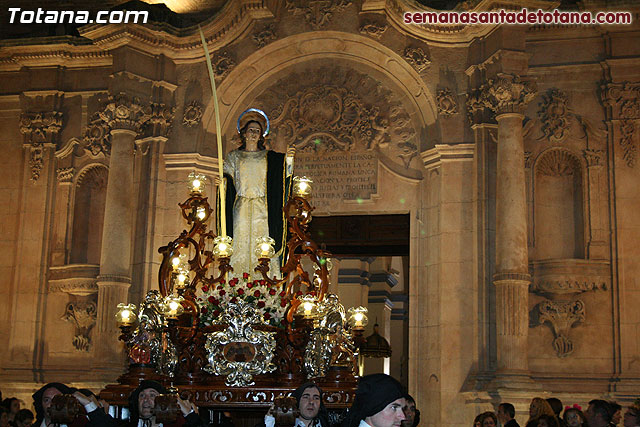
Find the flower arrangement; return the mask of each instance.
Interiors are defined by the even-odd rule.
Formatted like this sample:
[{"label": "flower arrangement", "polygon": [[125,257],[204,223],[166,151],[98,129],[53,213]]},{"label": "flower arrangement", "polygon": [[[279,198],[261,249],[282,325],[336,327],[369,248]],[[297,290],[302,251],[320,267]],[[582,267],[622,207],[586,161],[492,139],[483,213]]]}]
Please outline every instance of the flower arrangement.
[{"label": "flower arrangement", "polygon": [[241,299],[249,303],[253,303],[262,314],[266,323],[275,326],[280,326],[289,302],[285,297],[285,292],[276,288],[264,280],[251,280],[249,273],[243,273],[242,278],[234,277],[227,283],[224,279],[218,284],[211,286],[202,286],[195,299],[200,308],[200,321],[202,325],[209,326],[214,323],[229,303],[234,303]]}]

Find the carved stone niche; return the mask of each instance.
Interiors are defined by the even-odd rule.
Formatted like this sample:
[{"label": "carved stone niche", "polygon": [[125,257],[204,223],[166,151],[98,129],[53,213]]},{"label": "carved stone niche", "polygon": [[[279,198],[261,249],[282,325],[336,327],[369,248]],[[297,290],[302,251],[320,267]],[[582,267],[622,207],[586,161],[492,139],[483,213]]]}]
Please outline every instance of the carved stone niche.
[{"label": "carved stone niche", "polygon": [[99,270],[99,265],[76,264],[51,267],[49,273],[48,289],[50,293],[56,293],[63,292],[69,294],[69,300],[61,317],[75,326],[74,336],[71,343],[76,350],[82,352],[89,352],[92,343],[91,336],[92,330],[96,323],[97,307],[97,277]]},{"label": "carved stone niche", "polygon": [[531,292],[547,297],[535,307],[533,314],[537,316],[537,321],[532,322],[534,327],[548,323],[554,334],[552,345],[558,357],[565,358],[574,352],[574,344],[569,335],[571,328],[576,324],[585,320],[586,316],[585,305],[583,301],[575,298],[577,294],[590,291],[607,290],[610,285],[610,264],[606,261],[598,261],[578,259],[557,259],[553,260],[535,261],[530,264],[532,279],[530,287]]}]

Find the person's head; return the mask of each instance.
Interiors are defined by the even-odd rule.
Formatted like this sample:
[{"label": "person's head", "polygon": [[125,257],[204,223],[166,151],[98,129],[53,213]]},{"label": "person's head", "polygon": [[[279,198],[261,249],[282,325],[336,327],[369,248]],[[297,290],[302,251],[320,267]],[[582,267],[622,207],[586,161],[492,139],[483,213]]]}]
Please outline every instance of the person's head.
[{"label": "person's head", "polygon": [[322,406],[322,390],[314,383],[310,382],[304,384],[296,389],[291,395],[296,398],[300,415],[301,418],[308,421],[317,418]]},{"label": "person's head", "polygon": [[35,424],[38,425],[44,420],[49,420],[48,412],[47,409],[51,406],[53,398],[57,395],[64,394],[71,394],[76,390],[61,383],[54,382],[47,384],[41,388],[32,395],[33,401],[33,405],[36,411],[36,420]]},{"label": "person's head", "polygon": [[623,427],[635,427],[640,426],[640,398],[635,400],[633,404],[627,408],[623,418]]},{"label": "person's head", "polygon": [[536,419],[543,415],[551,415],[556,416],[553,410],[549,404],[546,400],[542,398],[537,397],[533,398],[530,404],[529,411],[530,419]]},{"label": "person's head", "polygon": [[482,421],[481,421],[484,414],[485,413],[481,413],[476,416],[474,420],[473,427],[482,427]]},{"label": "person's head", "polygon": [[1,405],[0,405],[0,427],[8,427],[10,426],[9,421],[9,411],[5,406]]},{"label": "person's head", "polygon": [[239,148],[242,150],[249,149],[247,150],[255,151],[254,147],[258,150],[265,150],[264,139],[263,135],[264,130],[262,126],[259,122],[255,121],[249,121],[241,129],[240,134],[242,142]]},{"label": "person's head", "polygon": [[17,427],[29,427],[33,424],[34,418],[34,414],[30,410],[26,409],[19,410],[14,419],[14,421]]},{"label": "person's head", "polygon": [[561,411],[562,413],[563,406],[561,400],[557,398],[553,397],[545,399],[548,402],[557,418],[558,416],[559,418]]},{"label": "person's head", "polygon": [[406,405],[405,393],[401,384],[391,376],[384,374],[371,374],[360,378],[356,392],[354,401],[350,411],[347,425],[351,427],[357,427],[362,419],[372,427],[399,427],[405,418],[403,409]]},{"label": "person's head", "polygon": [[572,427],[580,427],[586,424],[586,418],[584,414],[579,407],[575,407],[575,404],[574,407],[566,407],[563,414],[563,419],[567,425],[567,426]]},{"label": "person's head", "polygon": [[589,402],[589,406],[585,414],[587,419],[588,425],[591,427],[603,427],[608,425],[611,420],[611,408],[608,402],[600,399],[595,399]]},{"label": "person's head", "polygon": [[499,404],[497,413],[497,417],[501,424],[504,425],[515,417],[515,409],[512,403],[504,402]]},{"label": "person's head", "polygon": [[20,409],[20,402],[17,398],[13,397],[14,398],[7,398],[2,401],[2,405],[9,411],[10,416],[15,416],[15,415]]},{"label": "person's head", "polygon": [[405,419],[403,422],[403,426],[410,427],[416,427],[419,423],[419,411],[417,411],[415,401],[411,395],[405,394],[406,405],[403,409],[405,417]]},{"label": "person's head", "polygon": [[483,413],[481,419],[481,427],[497,427],[498,425],[498,421],[495,413],[490,411]]},{"label": "person's head", "polygon": [[130,418],[133,422],[137,422],[140,419],[151,419],[153,415],[153,411],[156,396],[167,393],[167,390],[158,382],[150,380],[143,380],[135,390],[134,390],[129,397],[129,404]]}]

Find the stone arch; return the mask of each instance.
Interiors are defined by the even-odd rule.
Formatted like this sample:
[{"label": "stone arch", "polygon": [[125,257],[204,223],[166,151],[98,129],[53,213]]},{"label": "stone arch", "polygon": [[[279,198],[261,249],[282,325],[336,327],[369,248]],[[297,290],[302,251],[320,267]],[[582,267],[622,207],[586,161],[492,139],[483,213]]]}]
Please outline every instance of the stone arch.
[{"label": "stone arch", "polygon": [[108,168],[102,164],[91,164],[84,167],[77,175],[74,182],[73,201],[73,216],[71,233],[70,264],[100,264],[100,258],[102,234],[108,176]]},{"label": "stone arch", "polygon": [[535,260],[554,259],[585,259],[585,191],[584,176],[585,167],[579,156],[564,148],[551,148],[541,153],[536,160],[533,171],[534,229]]},{"label": "stone arch", "polygon": [[[251,55],[229,73],[218,88],[218,95],[223,135],[232,135],[235,131],[235,119],[268,85],[273,79],[295,65],[320,59],[339,61],[378,79],[393,91],[404,96],[416,129],[422,129],[435,122],[437,117],[435,100],[428,90],[419,74],[398,54],[374,40],[355,34],[332,31],[304,33],[284,38],[268,45]],[[203,122],[205,128],[215,131],[214,108],[212,99],[205,111]]]}]

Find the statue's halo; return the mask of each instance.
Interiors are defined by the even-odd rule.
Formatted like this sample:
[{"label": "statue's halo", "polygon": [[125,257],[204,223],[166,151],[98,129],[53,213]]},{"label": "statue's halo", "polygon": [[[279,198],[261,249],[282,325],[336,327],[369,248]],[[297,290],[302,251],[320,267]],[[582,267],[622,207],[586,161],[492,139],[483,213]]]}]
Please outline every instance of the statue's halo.
[{"label": "statue's halo", "polygon": [[[262,123],[264,131],[262,136],[265,137],[267,136],[270,130],[270,123],[268,118],[266,114],[262,110],[255,108],[249,108],[240,114],[237,123],[237,130],[239,134],[244,125],[249,121],[254,120]],[[243,124],[243,118],[245,119]]]}]

